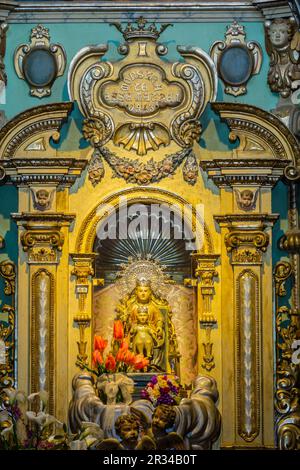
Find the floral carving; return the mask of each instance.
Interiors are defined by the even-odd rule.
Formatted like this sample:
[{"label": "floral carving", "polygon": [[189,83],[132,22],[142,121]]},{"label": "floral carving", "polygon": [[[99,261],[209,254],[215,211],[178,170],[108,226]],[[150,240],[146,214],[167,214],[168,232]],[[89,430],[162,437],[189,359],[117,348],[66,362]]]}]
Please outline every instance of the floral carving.
[{"label": "floral carving", "polygon": [[89,179],[94,187],[96,185],[103,179],[105,172],[102,160],[98,150],[94,150],[93,156],[90,162],[89,161],[88,170]]},{"label": "floral carving", "polygon": [[98,151],[114,171],[114,176],[124,178],[129,183],[133,183],[141,185],[145,185],[160,181],[163,177],[172,176],[177,168],[185,158],[189,156],[191,152],[191,149],[182,150],[174,154],[168,155],[161,161],[157,162],[152,159],[148,160],[146,163],[142,163],[138,158],[134,160],[122,157],[118,157],[115,153],[110,152],[107,148],[103,147]]},{"label": "floral carving", "polygon": [[198,175],[198,167],[196,159],[194,154],[193,153],[189,156],[188,156],[185,162],[183,169],[183,176],[185,181],[190,184],[193,185],[196,183]]}]

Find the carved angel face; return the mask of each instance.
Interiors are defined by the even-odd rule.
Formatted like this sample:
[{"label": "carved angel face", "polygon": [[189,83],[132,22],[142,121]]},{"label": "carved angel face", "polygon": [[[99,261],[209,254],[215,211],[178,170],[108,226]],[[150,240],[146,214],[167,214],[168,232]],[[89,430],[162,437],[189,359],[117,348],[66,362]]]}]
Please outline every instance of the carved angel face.
[{"label": "carved angel face", "polygon": [[126,423],[126,421],[121,425],[119,434],[122,440],[123,441],[134,444],[137,442],[139,429],[137,423],[127,421]]},{"label": "carved angel face", "polygon": [[41,189],[36,192],[36,197],[39,207],[40,205],[43,209],[44,208],[49,205],[51,195],[47,190]]},{"label": "carved angel face", "polygon": [[248,190],[245,190],[241,192],[241,202],[243,206],[247,208],[251,206],[254,198],[254,194],[252,191]]},{"label": "carved angel face", "polygon": [[270,26],[269,31],[269,35],[271,43],[277,48],[281,48],[287,46],[289,42],[290,36],[290,30],[289,26],[286,22],[283,22],[279,23],[272,23]]}]

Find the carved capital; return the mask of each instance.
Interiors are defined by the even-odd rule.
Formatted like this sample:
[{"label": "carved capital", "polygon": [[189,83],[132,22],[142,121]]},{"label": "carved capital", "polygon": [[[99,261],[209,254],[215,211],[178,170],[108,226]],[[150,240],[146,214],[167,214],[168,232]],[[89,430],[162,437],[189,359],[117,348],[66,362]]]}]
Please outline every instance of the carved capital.
[{"label": "carved capital", "polygon": [[221,227],[227,228],[230,231],[225,235],[224,240],[227,251],[231,256],[231,264],[248,265],[248,264],[253,265],[261,264],[263,255],[267,250],[270,240],[269,236],[265,231],[266,227],[271,227],[278,218],[278,214],[254,214],[250,215],[242,214],[227,215],[214,217]]},{"label": "carved capital", "polygon": [[24,228],[25,230],[21,232],[21,238],[20,238],[23,249],[28,255],[28,263],[33,264],[50,264],[59,262],[58,253],[62,251],[64,240],[64,236],[60,229],[64,226],[68,226],[75,216],[71,214],[63,214],[59,213],[53,214],[40,214],[24,213],[22,214],[12,214],[12,217],[17,221],[18,225]]},{"label": "carved capital", "polygon": [[77,286],[80,285],[89,285],[89,277],[94,275],[93,263],[96,255],[95,253],[90,253],[88,254],[71,254],[74,263],[74,267],[71,274],[76,277],[76,282]]}]

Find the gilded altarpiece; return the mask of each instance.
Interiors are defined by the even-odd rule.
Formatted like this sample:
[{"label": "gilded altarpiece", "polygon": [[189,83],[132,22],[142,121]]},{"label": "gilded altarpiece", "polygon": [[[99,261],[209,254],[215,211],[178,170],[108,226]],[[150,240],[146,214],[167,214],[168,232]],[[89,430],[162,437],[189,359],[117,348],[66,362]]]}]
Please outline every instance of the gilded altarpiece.
[{"label": "gilded altarpiece", "polygon": [[[163,204],[184,214],[190,231],[196,231],[196,241],[188,255],[190,263],[181,277],[172,276],[165,284],[167,302],[172,307],[173,323],[178,340],[179,360],[186,386],[198,373],[216,379],[220,397],[217,405],[222,417],[222,433],[218,445],[225,447],[274,447],[274,307],[272,299],[272,228],[279,216],[272,213],[272,187],[284,176],[299,174],[299,146],[292,134],[274,115],[255,107],[237,103],[215,103],[217,76],[214,64],[208,55],[198,47],[177,46],[181,61],[170,63],[167,58],[167,47],[157,42],[166,25],[160,28],[141,19],[126,27],[116,24],[126,42],[118,49],[123,58],[113,63],[104,60],[108,45],[86,47],[77,53],[70,64],[68,84],[70,102],[36,107],[18,115],[0,131],[1,162],[8,181],[19,187],[19,210],[13,217],[19,227],[18,298],[19,317],[18,366],[18,385],[25,390],[33,391],[44,386],[50,391],[52,407],[58,418],[66,419],[72,380],[83,362],[89,364],[91,360],[92,337],[95,332],[105,333],[112,323],[115,306],[121,298],[114,277],[98,277],[97,267],[106,256],[105,250],[96,252],[95,243],[99,228],[126,199],[127,204]],[[233,150],[212,152],[200,147],[201,116],[209,102],[218,118],[228,125],[228,138],[238,143]],[[91,146],[66,152],[51,144],[53,140],[59,142],[62,124],[72,117],[72,101],[77,102],[84,119],[82,133]],[[47,333],[47,341],[43,341],[43,328]],[[169,265],[162,254],[161,264]],[[196,208],[200,205],[204,208],[200,215]]]}]

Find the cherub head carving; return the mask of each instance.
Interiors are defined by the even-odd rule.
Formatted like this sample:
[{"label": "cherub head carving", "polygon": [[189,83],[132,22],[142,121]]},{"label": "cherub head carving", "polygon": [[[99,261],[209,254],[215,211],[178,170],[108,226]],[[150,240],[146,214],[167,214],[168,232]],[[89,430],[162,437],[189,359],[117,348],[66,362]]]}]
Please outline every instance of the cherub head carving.
[{"label": "cherub head carving", "polygon": [[254,191],[247,189],[240,191],[239,190],[235,190],[236,200],[238,207],[240,210],[249,211],[255,209],[258,192],[258,190]]},{"label": "cherub head carving", "polygon": [[280,18],[265,22],[265,32],[266,48],[267,52],[270,57],[270,66],[268,76],[268,84],[273,92],[279,92],[283,98],[288,97],[292,90],[299,88],[300,72],[300,33],[298,30],[298,25],[294,17],[289,18]]},{"label": "cherub head carving", "polygon": [[53,191],[49,191],[45,189],[40,189],[36,190],[32,190],[33,203],[36,210],[45,211],[50,209],[52,204],[53,195],[54,193]]},{"label": "cherub head carving", "polygon": [[115,423],[115,428],[116,432],[119,436],[124,447],[129,449],[133,449],[136,447],[138,440],[140,424],[138,419],[132,415],[125,414],[118,417]]},{"label": "cherub head carving", "polygon": [[285,19],[279,18],[272,21],[266,21],[265,24],[269,39],[272,45],[276,48],[282,49],[287,46],[292,39],[295,32],[295,22],[294,18]]},{"label": "cherub head carving", "polygon": [[154,435],[167,433],[165,431],[173,426],[175,421],[176,415],[175,408],[170,405],[163,404],[156,407],[152,419],[152,430]]}]

